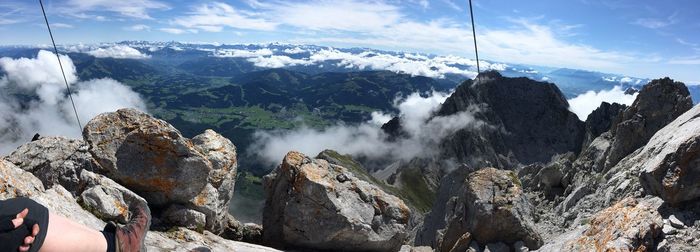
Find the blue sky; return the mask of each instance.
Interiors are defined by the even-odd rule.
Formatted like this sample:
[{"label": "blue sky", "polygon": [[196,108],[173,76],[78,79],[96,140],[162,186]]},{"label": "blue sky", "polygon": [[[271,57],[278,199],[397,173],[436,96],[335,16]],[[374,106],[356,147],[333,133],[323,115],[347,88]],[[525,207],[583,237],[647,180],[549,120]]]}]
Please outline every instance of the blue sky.
[{"label": "blue sky", "polygon": [[[57,43],[89,43],[131,40],[242,43],[282,42],[346,47],[353,46],[438,54],[451,54],[470,57],[474,54],[466,0],[387,0],[383,1],[331,0],[266,1],[258,0],[226,1],[102,0],[46,0],[45,4]],[[700,83],[700,3],[695,0],[672,1],[613,1],[591,0],[486,1],[474,0],[477,36],[482,58],[502,62],[585,69],[624,74],[637,77],[654,78],[666,76],[692,83]],[[49,44],[49,40],[37,1],[15,0],[2,0],[0,6],[0,45]]]}]

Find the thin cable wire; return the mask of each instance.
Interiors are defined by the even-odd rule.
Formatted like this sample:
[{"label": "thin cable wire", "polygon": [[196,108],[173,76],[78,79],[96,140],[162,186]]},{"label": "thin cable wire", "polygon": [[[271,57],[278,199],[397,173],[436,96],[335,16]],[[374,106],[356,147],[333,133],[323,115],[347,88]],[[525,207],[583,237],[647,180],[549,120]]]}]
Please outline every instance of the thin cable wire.
[{"label": "thin cable wire", "polygon": [[473,1],[469,0],[469,5],[471,21],[473,35],[474,41],[474,45],[476,57],[477,71],[477,78],[480,71],[479,59],[477,45],[477,40],[475,31],[474,18],[472,7],[472,2]]},{"label": "thin cable wire", "polygon": [[82,125],[78,115],[76,107],[73,99],[71,90],[67,81],[58,52],[50,26],[44,8],[42,0],[39,0],[39,1],[41,8],[50,37],[53,45],[54,51],[58,61],[59,65],[64,81],[75,115],[79,128],[79,132],[82,132]]}]

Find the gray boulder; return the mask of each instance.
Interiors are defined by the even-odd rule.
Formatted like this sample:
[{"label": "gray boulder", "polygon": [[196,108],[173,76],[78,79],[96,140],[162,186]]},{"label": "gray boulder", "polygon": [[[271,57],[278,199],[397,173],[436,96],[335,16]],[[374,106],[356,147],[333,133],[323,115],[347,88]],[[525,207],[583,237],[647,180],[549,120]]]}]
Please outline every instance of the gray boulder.
[{"label": "gray boulder", "polygon": [[[446,251],[454,245],[464,233],[471,233],[474,240],[481,244],[485,244],[501,242],[512,243],[522,240],[531,249],[538,249],[543,242],[535,226],[532,216],[533,208],[523,192],[522,185],[514,172],[492,168],[484,168],[468,175],[464,181],[461,189],[454,191],[458,196],[450,199],[445,208],[449,209],[443,217],[446,225],[443,230],[437,230],[441,235],[435,236],[438,241],[437,247],[441,248],[441,251]],[[421,230],[425,232],[430,230]]]},{"label": "gray boulder", "polygon": [[6,159],[26,171],[30,172],[40,179],[46,188],[59,184],[69,191],[76,197],[84,190],[84,186],[80,180],[80,175],[82,170],[86,170],[98,172],[101,168],[88,152],[88,147],[84,141],[62,137],[45,137],[35,141],[29,142],[19,147],[9,155]]},{"label": "gray boulder", "polygon": [[96,216],[104,220],[126,223],[128,216],[128,207],[135,204],[144,205],[148,203],[140,196],[110,179],[102,175],[85,170],[80,173],[80,180],[85,189],[80,194],[79,201],[85,209],[91,212]]},{"label": "gray boulder", "polygon": [[700,107],[696,106],[656,133],[645,147],[627,162],[641,170],[640,181],[644,189],[651,194],[657,195],[671,204],[676,205],[682,202],[700,199],[700,168],[700,121]]},{"label": "gray boulder", "polygon": [[179,131],[166,122],[132,109],[121,109],[115,112],[98,115],[86,125],[83,134],[92,155],[104,169],[107,176],[142,196],[153,206],[165,208],[172,204],[178,204],[202,212],[207,216],[206,229],[218,233],[222,231],[225,223],[225,216],[233,190],[236,167],[235,148],[231,142],[212,131],[208,131],[197,137],[192,141],[182,136]]},{"label": "gray boulder", "polygon": [[176,226],[184,227],[189,229],[196,230],[202,232],[206,223],[206,217],[203,213],[177,205],[173,205],[166,209],[162,216],[169,222]]},{"label": "gray boulder", "polygon": [[607,169],[617,164],[623,158],[637,149],[645,145],[656,132],[682,114],[690,109],[693,105],[688,89],[682,82],[675,82],[667,77],[662,79],[656,79],[645,85],[639,93],[633,104],[628,108],[616,119],[610,131],[614,137],[606,164]]},{"label": "gray boulder", "polygon": [[289,152],[279,166],[263,179],[266,199],[263,215],[263,242],[277,247],[294,247],[307,249],[361,251],[396,251],[407,242],[409,237],[408,222],[411,217],[411,212],[401,199],[383,192],[380,188],[358,178],[349,170],[341,166],[333,165],[322,159],[312,159],[298,152]]}]

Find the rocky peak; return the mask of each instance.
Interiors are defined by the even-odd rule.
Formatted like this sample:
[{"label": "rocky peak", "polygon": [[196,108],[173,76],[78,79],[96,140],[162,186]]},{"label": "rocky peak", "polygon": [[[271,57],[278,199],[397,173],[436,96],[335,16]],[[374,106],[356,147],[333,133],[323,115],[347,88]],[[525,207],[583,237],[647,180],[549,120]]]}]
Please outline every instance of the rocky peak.
[{"label": "rocky peak", "polygon": [[626,105],[615,103],[611,103],[603,102],[602,104],[587,116],[585,123],[585,137],[582,145],[584,149],[597,137],[603,133],[609,131],[613,123],[617,118],[627,107]]},{"label": "rocky peak", "polygon": [[688,89],[682,82],[678,82],[666,77],[667,78],[653,80],[642,88],[632,105],[623,112],[614,122],[610,131],[614,138],[611,145],[610,154],[606,162],[606,167],[611,167],[616,164],[623,158],[645,144],[660,129],[691,108],[693,105]]},{"label": "rocky peak", "polygon": [[[455,92],[444,103],[437,114],[442,116],[454,114],[463,111],[475,111],[476,117],[500,130],[488,133],[477,133],[471,134],[463,131],[458,133],[456,142],[479,142],[468,138],[484,138],[489,139],[489,143],[496,153],[506,156],[511,152],[520,163],[546,162],[550,160],[553,155],[569,152],[579,153],[584,135],[584,125],[573,113],[568,110],[568,104],[562,93],[554,84],[536,81],[526,78],[512,78],[504,77],[494,71],[481,73],[476,81],[467,81],[458,87]],[[449,144],[445,146],[460,157],[468,156],[475,149],[484,149],[485,147],[469,146]]]}]

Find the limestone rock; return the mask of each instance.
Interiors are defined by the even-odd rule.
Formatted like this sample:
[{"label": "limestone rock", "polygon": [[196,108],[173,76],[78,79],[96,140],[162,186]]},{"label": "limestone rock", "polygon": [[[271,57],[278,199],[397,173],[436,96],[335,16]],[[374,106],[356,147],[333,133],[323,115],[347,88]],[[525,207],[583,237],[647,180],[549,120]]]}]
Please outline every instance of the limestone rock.
[{"label": "limestone rock", "polygon": [[104,220],[126,223],[128,216],[128,206],[136,204],[143,205],[147,204],[145,199],[133,192],[110,179],[102,175],[91,172],[87,170],[83,170],[80,174],[80,183],[86,189],[80,193],[79,201],[83,207],[95,215]]},{"label": "limestone rock", "polygon": [[98,115],[86,125],[83,134],[92,155],[104,169],[108,176],[128,188],[140,194],[153,206],[165,208],[172,204],[179,204],[206,214],[206,229],[218,233],[222,231],[225,223],[225,216],[233,190],[236,170],[235,148],[231,142],[212,131],[207,131],[192,141],[182,136],[179,131],[166,122],[132,109],[121,109],[115,112]]},{"label": "limestone rock", "polygon": [[325,250],[396,251],[409,240],[408,221],[411,216],[411,210],[398,198],[388,194],[377,187],[357,178],[354,174],[344,167],[330,164],[323,159],[312,159],[298,152],[288,152],[281,165],[263,179],[266,199],[263,217],[263,243],[279,247],[293,247]]},{"label": "limestone rock", "polygon": [[495,71],[482,72],[475,81],[469,80],[458,86],[454,93],[444,102],[437,114],[442,116],[455,114],[464,111],[469,111],[477,118],[499,130],[471,133],[467,129],[460,131],[452,138],[448,138],[443,146],[449,153],[455,153],[451,157],[456,157],[459,161],[475,167],[483,167],[487,163],[476,164],[465,162],[476,157],[487,160],[495,167],[511,167],[500,164],[498,155],[507,156],[511,153],[520,163],[548,162],[553,155],[569,152],[579,153],[584,135],[584,123],[580,121],[576,115],[568,110],[568,102],[557,86],[551,83],[535,81],[527,78],[505,78]]},{"label": "limestone rock", "polygon": [[203,133],[192,138],[192,142],[195,148],[201,152],[210,161],[212,168],[208,177],[208,183],[206,187],[206,191],[195,198],[195,203],[192,207],[198,211],[202,212],[207,216],[206,225],[211,231],[221,232],[224,227],[230,201],[233,195],[237,171],[237,159],[236,148],[232,142],[219,134],[209,129]]},{"label": "limestone rock", "polygon": [[44,187],[40,180],[31,174],[17,167],[13,164],[3,159],[0,159],[0,199],[6,199],[18,197],[28,197],[44,191]]},{"label": "limestone rock", "polygon": [[603,133],[608,131],[611,127],[613,122],[616,120],[618,115],[625,110],[627,106],[623,104],[602,102],[601,105],[588,115],[585,121],[585,135],[582,146],[582,149],[585,149],[592,141]]},{"label": "limestone rock", "polygon": [[[106,224],[105,222],[80,206],[70,192],[58,184],[49,189],[45,190],[40,180],[28,172],[3,159],[0,159],[0,199],[5,199],[26,196],[47,207],[51,213],[66,217],[94,230],[102,230]],[[228,240],[222,238],[207,231],[201,233],[178,227],[172,231],[164,232],[150,230],[147,234],[145,242],[148,251],[168,251],[185,252],[200,247],[204,247],[214,251],[236,251],[259,252],[280,252],[278,250],[258,245]],[[86,174],[87,170],[83,170],[81,177],[93,179],[108,184],[113,181],[93,173]],[[84,178],[83,181],[90,181]],[[116,188],[112,186],[108,188]]]},{"label": "limestone rock", "polygon": [[682,82],[675,82],[667,77],[662,79],[656,79],[645,85],[639,93],[633,104],[621,114],[613,125],[610,131],[614,137],[609,155],[605,166],[609,168],[613,166],[626,156],[635,150],[645,145],[656,132],[682,114],[690,109],[693,105],[688,89]]},{"label": "limestone rock", "polygon": [[642,151],[628,161],[632,166],[641,169],[640,181],[645,190],[652,194],[659,196],[669,203],[675,204],[700,198],[700,183],[696,182],[700,179],[700,130],[700,107],[696,106],[656,133]]},{"label": "limestone rock", "polygon": [[173,205],[166,209],[162,216],[171,223],[176,226],[183,227],[201,232],[206,224],[206,217],[203,213],[177,205]]},{"label": "limestone rock", "polygon": [[[524,194],[521,184],[514,172],[492,168],[484,168],[468,175],[461,189],[453,191],[458,195],[450,199],[447,203],[445,214],[443,218],[445,222],[444,230],[437,230],[438,233],[443,233],[442,237],[436,236],[438,240],[438,246],[444,250],[453,246],[462,234],[468,232],[473,235],[473,239],[482,244],[501,242],[511,243],[522,240],[529,248],[536,249],[542,245],[542,239],[536,230],[532,216],[532,206]],[[430,232],[425,229],[421,232]]]},{"label": "limestone rock", "polygon": [[61,185],[75,196],[79,196],[80,192],[84,189],[80,181],[80,174],[82,170],[87,170],[96,172],[102,169],[88,152],[88,147],[82,140],[72,139],[61,137],[45,137],[35,141],[29,142],[19,147],[7,157],[7,160],[13,163],[24,170],[30,172],[42,181],[45,187],[49,188],[57,184]]},{"label": "limestone rock", "polygon": [[653,251],[655,244],[661,240],[663,222],[658,210],[661,205],[662,201],[657,198],[653,198],[642,200],[631,198],[626,198],[612,206],[594,215],[591,219],[588,227],[583,234],[567,243],[563,251],[579,251],[592,248],[596,248],[602,251]]}]

